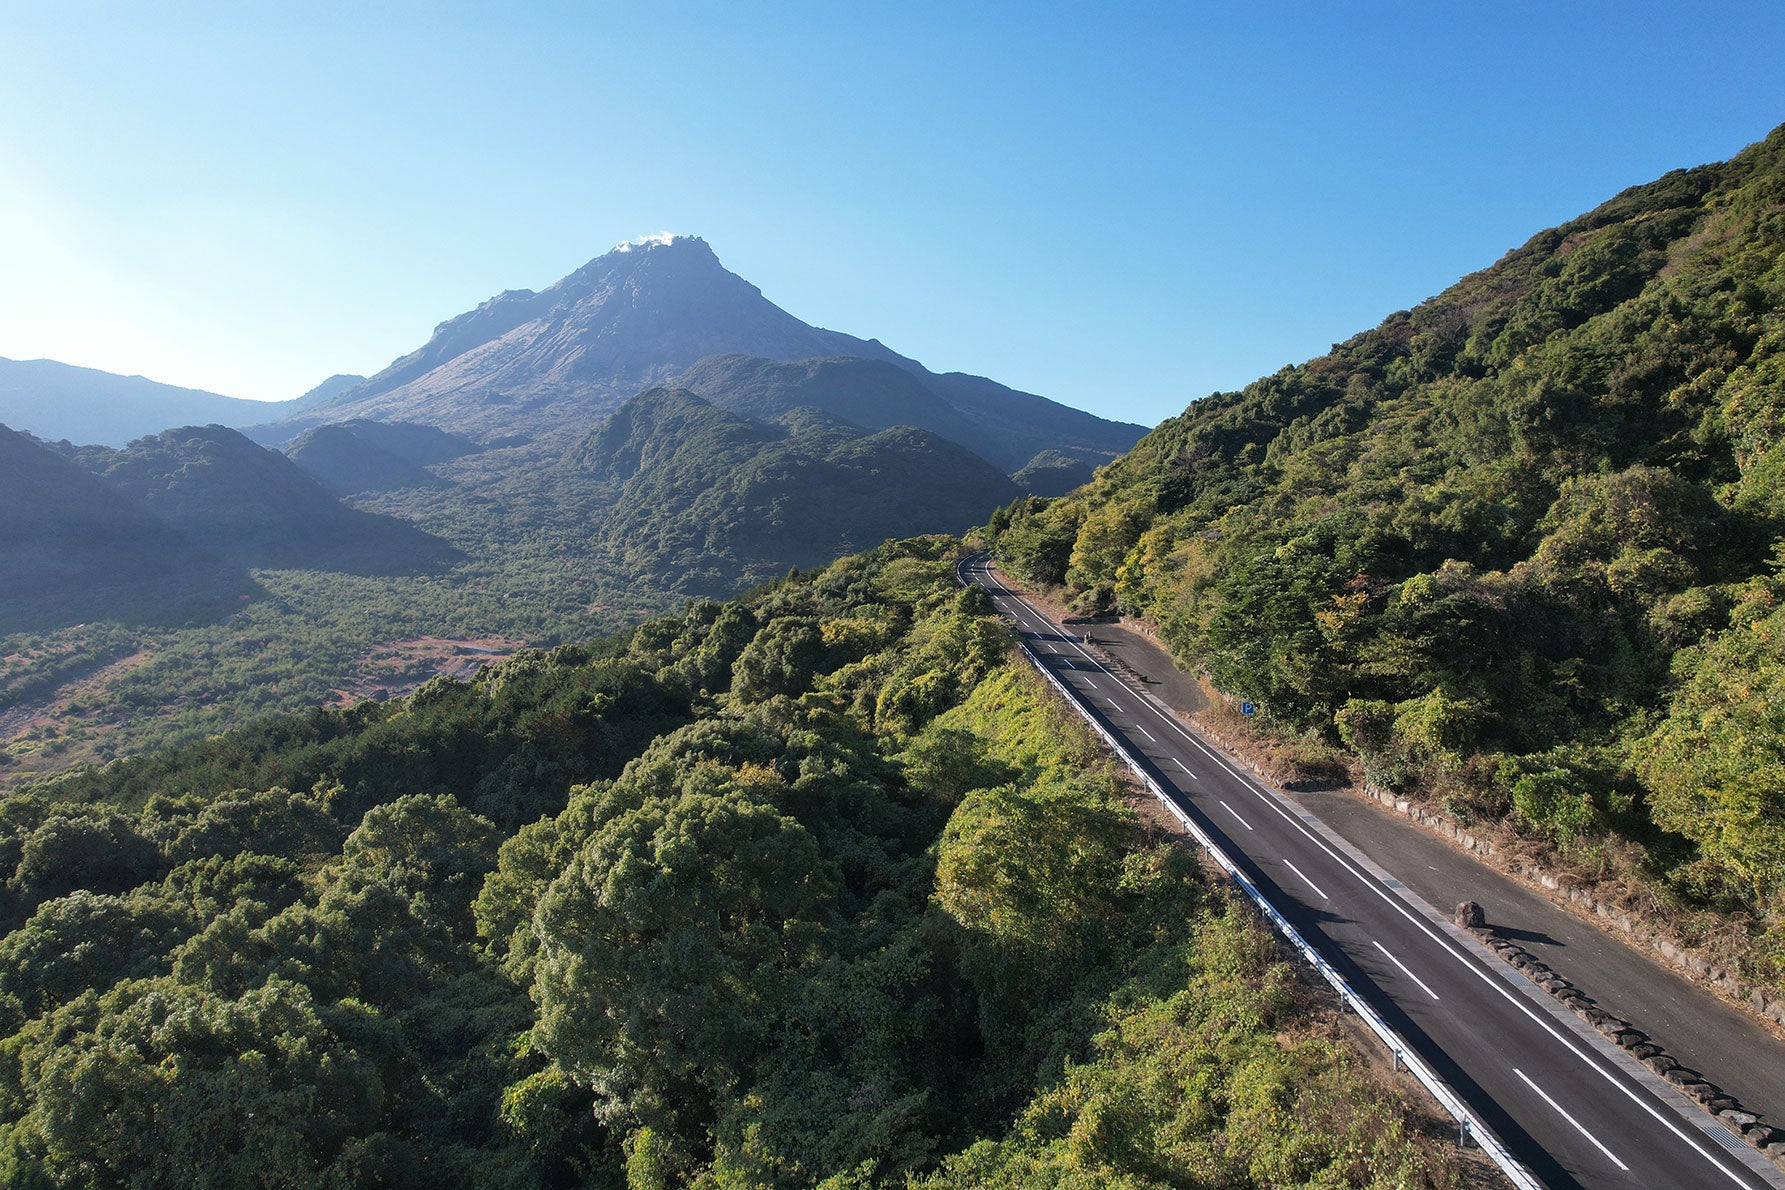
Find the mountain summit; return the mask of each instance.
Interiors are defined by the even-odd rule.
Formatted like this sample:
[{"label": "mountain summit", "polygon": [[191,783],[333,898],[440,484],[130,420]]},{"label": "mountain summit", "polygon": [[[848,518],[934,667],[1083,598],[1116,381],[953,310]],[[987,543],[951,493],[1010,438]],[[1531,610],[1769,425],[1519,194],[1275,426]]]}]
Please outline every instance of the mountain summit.
[{"label": "mountain summit", "polygon": [[700,360],[724,354],[780,362],[826,358],[865,359],[899,367],[1001,447],[999,463],[1013,470],[1042,448],[1056,448],[1102,462],[1134,444],[1144,428],[1108,421],[983,379],[959,374],[937,375],[879,342],[809,325],[769,301],[757,287],[726,269],[701,237],[666,235],[622,244],[541,291],[511,290],[439,325],[425,345],[289,423],[294,433],[310,425],[353,418],[424,423],[489,439],[510,435],[534,437],[570,430],[585,434],[635,392],[676,379]]},{"label": "mountain summit", "polygon": [[512,428],[523,410],[529,423],[581,420],[611,411],[625,396],[675,375],[705,356],[731,352],[782,360],[834,355],[898,360],[881,344],[810,326],[766,300],[757,287],[725,269],[704,239],[675,235],[621,244],[542,291],[509,290],[438,326],[426,344],[330,402],[329,413],[416,420],[465,428]]}]

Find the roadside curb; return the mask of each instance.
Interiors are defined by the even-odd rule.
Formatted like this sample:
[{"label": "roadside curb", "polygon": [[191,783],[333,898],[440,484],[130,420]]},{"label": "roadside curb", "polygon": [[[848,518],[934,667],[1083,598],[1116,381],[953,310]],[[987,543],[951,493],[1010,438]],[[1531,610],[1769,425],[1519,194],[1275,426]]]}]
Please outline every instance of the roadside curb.
[{"label": "roadside curb", "polygon": [[1216,736],[1207,733],[1140,687],[1134,692],[1219,749],[1218,757],[1254,784],[1334,849],[1386,886],[1410,908],[1483,963],[1486,969],[1520,992],[1536,1011],[1542,1012],[1598,1056],[1623,1071],[1671,1109],[1681,1122],[1697,1131],[1766,1182],[1785,1190],[1785,1167],[1754,1148],[1721,1120],[1706,1113],[1704,1107],[1550,996],[1533,979],[1505,961],[1470,931],[1464,929],[1381,867],[1279,787],[1273,781]]},{"label": "roadside curb", "polygon": [[[1591,889],[1554,874],[1535,863],[1497,863],[1491,866],[1507,875],[1537,885],[1557,901],[1616,930],[1637,947],[1691,978],[1705,982],[1726,1003],[1751,1011],[1775,1029],[1785,1025],[1785,997],[1774,995],[1774,989],[1745,981],[1716,962],[1700,956],[1674,938],[1656,931],[1655,924],[1630,915],[1597,897]],[[1488,857],[1497,856],[1496,844],[1451,821],[1447,816],[1368,782],[1360,790],[1363,796],[1471,852]],[[1222,747],[1235,751],[1225,741]]]},{"label": "roadside curb", "polygon": [[1607,1040],[1609,1040],[1780,1168],[1785,1172],[1785,1132],[1766,1122],[1759,1113],[1749,1111],[1732,1095],[1679,1062],[1634,1025],[1599,1008],[1596,1001],[1516,943],[1498,936],[1491,925],[1463,926],[1466,931]]},{"label": "roadside curb", "polygon": [[[1209,756],[1263,793],[1287,817],[1302,824],[1311,837],[1380,883],[1410,912],[1426,923],[1425,930],[1475,960],[1482,978],[1503,983],[1532,1020],[1583,1057],[1594,1055],[1586,1064],[1608,1079],[1610,1066],[1649,1092],[1660,1104],[1654,1107],[1632,1096],[1633,1100],[1656,1121],[1685,1140],[1693,1131],[1765,1184],[1785,1188],[1785,1170],[1730,1128],[1727,1121],[1708,1115],[1699,1101],[1681,1092],[1681,1086],[1714,1088],[1695,1076],[1677,1075],[1671,1083],[1612,1040],[1619,1032],[1637,1032],[1624,1021],[1625,1030],[1612,1030],[1612,1038],[1601,1032],[1584,1015],[1578,1016],[1517,968],[1503,961],[1480,938],[1456,924],[1302,806],[1244,757],[1236,754],[1217,733],[1209,732],[1156,697],[1127,665],[1105,666],[1106,653],[1099,648],[1093,660],[1200,746]],[[1152,788],[1153,783],[1123,749],[1093,719],[1092,725]],[[1183,822],[1218,860],[1225,858],[1187,818]],[[1060,684],[1025,646],[1022,653],[1056,685]],[[1770,1132],[1757,1135],[1770,1145],[1776,1143]],[[1593,1006],[1607,1024],[1616,1020]],[[1268,903],[1260,902],[1268,916],[1274,913]],[[1316,956],[1311,956],[1318,970],[1324,965]],[[1161,790],[1152,791],[1170,805]],[[1648,1039],[1630,1037],[1633,1045]],[[1750,1131],[1761,1125],[1756,1117]],[[1300,941],[1291,928],[1292,941]],[[1734,1099],[1721,1095],[1732,1106]],[[1442,1104],[1445,1097],[1434,1091]]]}]

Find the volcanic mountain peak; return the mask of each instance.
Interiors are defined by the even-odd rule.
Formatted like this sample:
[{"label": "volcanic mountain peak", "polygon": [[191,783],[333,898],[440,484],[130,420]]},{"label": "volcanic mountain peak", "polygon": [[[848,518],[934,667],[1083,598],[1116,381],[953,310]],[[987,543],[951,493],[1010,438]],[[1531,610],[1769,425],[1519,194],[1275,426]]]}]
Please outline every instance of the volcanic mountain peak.
[{"label": "volcanic mountain peak", "polygon": [[702,357],[731,351],[784,360],[830,355],[863,356],[905,362],[879,344],[807,325],[765,299],[757,287],[725,269],[706,242],[695,236],[656,236],[620,245],[540,291],[509,290],[440,325],[424,346],[332,401],[330,414],[419,421],[465,429],[538,431],[566,423],[591,422],[641,388],[670,378]]},{"label": "volcanic mountain peak", "polygon": [[[665,233],[623,243],[542,290],[509,290],[440,325],[423,347],[328,401],[256,439],[284,443],[312,426],[357,418],[430,424],[483,440],[560,440],[587,433],[631,395],[674,381],[699,361],[728,356],[733,366],[706,370],[703,392],[718,404],[818,405],[861,425],[915,424],[937,431],[1013,471],[1041,450],[1056,449],[1100,463],[1131,446],[1143,428],[1113,423],[977,377],[932,372],[878,342],[809,325],[769,301],[756,286],[726,269],[701,237]],[[768,375],[776,362],[825,361],[820,374],[800,380],[809,367]],[[753,391],[735,403],[724,390],[734,380]],[[828,402],[794,390],[815,385],[828,391]],[[882,408],[890,394],[906,409]]]}]

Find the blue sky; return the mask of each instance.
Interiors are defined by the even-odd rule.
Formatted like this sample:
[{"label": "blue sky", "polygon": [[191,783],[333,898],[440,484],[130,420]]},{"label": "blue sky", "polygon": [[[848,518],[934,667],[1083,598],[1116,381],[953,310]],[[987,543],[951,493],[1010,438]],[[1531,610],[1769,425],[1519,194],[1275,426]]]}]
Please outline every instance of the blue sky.
[{"label": "blue sky", "polygon": [[665,230],[704,236],[727,265],[805,321],[879,339],[937,369],[973,371],[1104,414],[1151,424],[1198,398],[1319,353],[1623,188],[1675,168],[1725,158],[1785,120],[1785,4],[1373,3],[1198,5],[836,3],[476,5],[290,6],[0,3],[0,356],[53,358],[251,398],[289,398],[336,371],[371,372],[422,343],[435,324],[506,288],[541,288],[622,239]]}]

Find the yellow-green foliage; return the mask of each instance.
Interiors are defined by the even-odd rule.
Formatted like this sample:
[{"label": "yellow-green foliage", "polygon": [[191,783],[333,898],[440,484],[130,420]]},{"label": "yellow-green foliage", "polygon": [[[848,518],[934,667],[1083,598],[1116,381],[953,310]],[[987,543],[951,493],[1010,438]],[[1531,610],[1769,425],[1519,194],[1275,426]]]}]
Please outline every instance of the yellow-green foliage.
[{"label": "yellow-green foliage", "polygon": [[1220,688],[1258,704],[1262,723],[1352,746],[1375,782],[1442,791],[1451,803],[1571,847],[1593,848],[1615,832],[1685,893],[1745,914],[1744,927],[1784,932],[1785,834],[1779,827],[1785,730],[1765,699],[1776,653],[1745,605],[1775,587],[1785,524],[1785,220],[1785,127],[1728,161],[1670,173],[1534,238],[1479,274],[1304,363],[1194,403],[1065,498],[1020,500],[993,516],[989,536],[998,561],[1019,578],[1064,584],[1074,606],[1147,615],[1182,663],[1205,669]]},{"label": "yellow-green foliage", "polygon": [[960,930],[961,969],[981,994],[981,1029],[993,1051],[1025,1054],[1037,1076],[1003,1138],[981,1140],[914,1185],[931,1190],[956,1187],[1351,1186],[1409,1187],[1450,1184],[1448,1160],[1408,1130],[1405,1102],[1359,1073],[1343,1046],[1305,1023],[1315,1000],[1266,929],[1230,898],[1209,893],[1181,854],[1145,844],[1139,821],[1120,801],[1121,778],[1027,669],[1011,666],[986,679],[965,702],[936,721],[914,749],[959,730],[978,744],[982,779],[1007,782],[967,791],[950,819],[938,847],[935,904]]},{"label": "yellow-green foliage", "polygon": [[1107,1027],[1094,1038],[1089,1057],[1029,1101],[1003,1140],[984,1140],[946,1162],[940,1172],[913,1184],[923,1190],[1033,1190],[1070,1187],[1364,1187],[1401,1188],[1455,1184],[1450,1162],[1431,1141],[1410,1131],[1403,1099],[1363,1075],[1346,1049],[1328,1037],[1303,1033],[1300,1019],[1310,998],[1263,929],[1235,913],[1200,919],[1194,933],[1146,976],[1112,996],[1105,1007]]},{"label": "yellow-green foliage", "polygon": [[[173,1184],[801,1187],[900,1186],[985,1138],[1009,1137],[963,1162],[1018,1153],[1039,1120],[1065,1119],[1107,1091],[1093,1073],[1132,1049],[1191,1056],[1134,1085],[1133,1112],[1176,1138],[1147,1168],[1236,1169],[1227,1185],[1279,1184],[1340,1169],[1331,1153],[1354,1148],[1369,1168],[1398,1169],[1409,1160],[1390,1105],[1370,1149],[1326,1103],[1365,1103],[1322,1042],[1278,1043],[1298,996],[1265,937],[1240,926],[1185,853],[1154,843],[1123,801],[1122,779],[1036,677],[1010,659],[1008,633],[982,593],[954,583],[957,541],[925,538],[892,544],[724,605],[702,603],[607,642],[519,656],[470,683],[434,680],[405,702],[279,720],[63,784],[84,800],[0,799],[0,1183],[10,1186]],[[1308,1136],[1284,1128],[1284,1112],[1308,1112]]]}]

